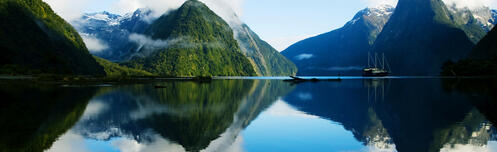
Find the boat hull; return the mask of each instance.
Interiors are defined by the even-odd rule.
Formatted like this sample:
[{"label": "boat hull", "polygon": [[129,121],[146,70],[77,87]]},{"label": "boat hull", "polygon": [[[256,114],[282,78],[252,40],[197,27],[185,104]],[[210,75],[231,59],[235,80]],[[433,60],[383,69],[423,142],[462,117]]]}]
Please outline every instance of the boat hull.
[{"label": "boat hull", "polygon": [[382,77],[389,76],[389,72],[376,72],[368,71],[364,71],[363,74],[364,77]]}]

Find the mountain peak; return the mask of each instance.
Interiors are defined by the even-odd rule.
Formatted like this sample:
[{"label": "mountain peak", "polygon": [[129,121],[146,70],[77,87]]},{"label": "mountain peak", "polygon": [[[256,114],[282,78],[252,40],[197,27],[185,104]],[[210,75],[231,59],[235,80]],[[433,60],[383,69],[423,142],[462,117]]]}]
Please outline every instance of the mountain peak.
[{"label": "mountain peak", "polygon": [[470,38],[477,39],[478,35],[474,30],[478,32],[483,29],[476,28],[471,24],[456,24],[459,17],[451,13],[442,0],[399,0],[397,7],[382,31],[376,40],[373,48],[374,52],[383,53],[390,59],[389,61],[392,66],[392,71],[399,75],[436,75],[440,73],[440,68],[445,61],[450,60],[458,60],[466,56],[474,45]]},{"label": "mountain peak", "polygon": [[[146,43],[136,43],[136,47],[132,50],[137,50],[136,53],[130,55],[129,66],[136,66],[148,71],[162,75],[171,76],[232,76],[237,75],[248,76],[256,74],[253,67],[248,59],[242,54],[236,40],[234,38],[233,31],[225,21],[211,10],[203,3],[196,0],[188,0],[180,8],[163,15],[152,23],[143,34],[149,39]],[[150,41],[154,43],[158,42],[162,45],[149,45]]]},{"label": "mountain peak", "polygon": [[207,5],[202,2],[201,2],[197,0],[189,0],[185,2],[182,6],[183,7],[207,7]]},{"label": "mountain peak", "polygon": [[384,4],[385,5],[381,5],[374,7],[369,7],[360,11],[361,12],[357,13],[356,17],[364,16],[371,17],[381,17],[390,16],[393,12],[395,9],[396,8],[390,5]]}]

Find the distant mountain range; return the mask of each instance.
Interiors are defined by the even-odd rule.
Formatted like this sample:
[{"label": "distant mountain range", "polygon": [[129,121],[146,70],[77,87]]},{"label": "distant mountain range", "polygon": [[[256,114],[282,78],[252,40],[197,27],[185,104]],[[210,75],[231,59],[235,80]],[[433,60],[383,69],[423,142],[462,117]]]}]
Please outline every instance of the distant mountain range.
[{"label": "distant mountain range", "polygon": [[376,38],[381,31],[395,9],[392,6],[384,5],[376,8],[367,8],[358,12],[351,21],[350,21],[341,28],[333,31],[300,41],[286,49],[281,53],[284,55],[295,63],[299,70],[299,75],[335,75],[339,74],[352,75],[361,75],[362,67],[367,64],[367,52],[372,51],[372,46],[375,42]]},{"label": "distant mountain range", "polygon": [[443,63],[448,60],[457,60],[467,57],[473,46],[495,25],[497,17],[497,11],[485,7],[477,9],[459,8],[455,6],[448,7],[440,0],[400,0],[396,8],[389,6],[381,6],[362,10],[349,22],[342,28],[298,42],[281,53],[294,62],[299,69],[299,75],[334,75],[338,74],[353,75],[360,75],[362,69],[367,63],[367,52],[385,53],[395,75],[438,75]]},{"label": "distant mountain range", "polygon": [[71,22],[84,38],[89,39],[93,39],[101,41],[102,45],[108,46],[100,50],[92,50],[90,49],[91,53],[100,57],[113,61],[120,61],[124,59],[124,55],[128,54],[132,45],[129,40],[129,36],[133,33],[143,33],[147,27],[151,24],[149,20],[146,20],[149,16],[151,14],[151,10],[145,9],[138,9],[133,13],[123,16],[107,12],[91,13],[84,14],[83,16]]},{"label": "distant mountain range", "polygon": [[[190,0],[177,10],[164,15],[158,19],[150,18],[151,11],[146,9],[140,9],[131,14],[121,16],[105,12],[87,14],[72,23],[85,38],[100,40],[107,48],[99,50],[91,50],[92,54],[110,60],[118,62],[127,62],[126,65],[146,70],[151,72],[175,76],[208,75],[248,75],[271,76],[284,76],[296,74],[297,70],[296,66],[263,40],[246,25],[228,24],[202,3],[194,0]],[[250,70],[226,73],[226,71],[235,71],[246,68],[245,59],[232,60],[230,56],[237,58],[239,52],[248,60],[250,65]],[[170,48],[178,43],[185,45],[204,43],[202,47],[192,48]],[[198,14],[180,14],[183,16],[173,16],[175,12],[186,11],[195,10]],[[149,46],[156,45],[147,42],[171,42],[171,45],[163,46]],[[213,20],[207,22],[198,16],[208,17]],[[214,49],[211,42],[223,44]],[[168,53],[161,56],[165,58],[156,58],[161,53]],[[231,39],[235,39],[235,44],[231,44]],[[206,51],[205,48],[218,53]],[[164,51],[163,49],[176,51]],[[191,50],[187,54],[185,50]],[[220,73],[213,71],[225,71]]]},{"label": "distant mountain range", "polygon": [[[245,24],[228,22],[224,20],[199,0],[188,0],[178,9],[167,13],[158,18],[151,17],[152,10],[140,9],[133,13],[122,16],[104,12],[87,14],[73,22],[74,28],[53,12],[48,5],[40,0],[5,0],[0,2],[0,48],[2,55],[0,62],[0,74],[43,74],[129,76],[135,75],[190,76],[278,76],[296,75],[298,66],[300,75],[360,75],[361,69],[366,65],[368,52],[386,54],[394,75],[439,75],[443,64],[452,65],[450,61],[458,61],[466,58],[487,60],[496,53],[493,49],[494,29],[484,40],[480,41],[497,23],[497,11],[486,8],[472,9],[447,6],[440,0],[400,0],[396,8],[385,6],[365,9],[357,13],[354,18],[341,28],[297,43],[280,53],[263,40]],[[474,45],[479,42],[479,46],[473,50]],[[445,73],[451,69],[443,67]],[[486,61],[485,65],[494,66]],[[101,57],[96,59],[92,54]]]}]

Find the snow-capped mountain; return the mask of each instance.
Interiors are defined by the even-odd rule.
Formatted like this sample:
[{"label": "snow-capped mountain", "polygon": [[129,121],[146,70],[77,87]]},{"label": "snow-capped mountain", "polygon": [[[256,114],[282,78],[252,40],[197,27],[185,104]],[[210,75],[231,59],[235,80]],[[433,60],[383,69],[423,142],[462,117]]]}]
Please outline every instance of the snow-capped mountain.
[{"label": "snow-capped mountain", "polygon": [[367,52],[372,50],[372,47],[378,35],[382,30],[396,8],[388,5],[380,5],[382,6],[366,8],[360,11],[354,16],[352,20],[348,22],[341,28],[310,38],[301,41],[294,44],[281,53],[296,64],[299,70],[297,75],[334,75],[338,74],[351,75],[360,75],[365,61],[367,61]]},{"label": "snow-capped mountain", "polygon": [[380,6],[373,7],[369,7],[360,11],[354,16],[353,20],[348,22],[346,26],[350,26],[350,24],[356,24],[356,22],[362,19],[366,21],[366,23],[373,26],[373,27],[369,29],[372,30],[369,39],[369,44],[373,44],[377,36],[382,30],[384,26],[388,21],[388,20],[396,8],[390,5],[378,5]]},{"label": "snow-capped mountain", "polygon": [[[85,14],[78,19],[71,22],[85,40],[86,43],[92,54],[109,60],[116,61],[122,60],[122,57],[128,53],[128,46],[131,45],[129,41],[129,36],[133,33],[142,33],[145,29],[152,21],[149,16],[152,12],[148,9],[139,9],[133,13],[127,14],[123,16],[107,12],[89,13]],[[91,45],[98,45],[101,47],[96,47]]]},{"label": "snow-capped mountain", "polygon": [[448,6],[448,9],[454,14],[460,16],[463,20],[463,22],[467,22],[465,23],[471,22],[472,17],[476,20],[481,27],[487,32],[491,30],[495,25],[497,22],[497,10],[492,10],[488,7],[472,8],[474,9],[466,8],[468,7],[462,8],[457,7],[454,5],[450,6]]}]

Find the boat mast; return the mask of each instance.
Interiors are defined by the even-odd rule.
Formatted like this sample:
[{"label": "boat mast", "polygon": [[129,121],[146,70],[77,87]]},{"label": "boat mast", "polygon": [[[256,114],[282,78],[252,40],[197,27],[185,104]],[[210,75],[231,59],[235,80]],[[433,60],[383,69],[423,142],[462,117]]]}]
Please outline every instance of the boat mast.
[{"label": "boat mast", "polygon": [[385,55],[386,54],[382,53],[382,70],[385,70]]},{"label": "boat mast", "polygon": [[371,60],[370,62],[371,58],[371,54],[372,53],[368,52],[368,68],[371,68]]},{"label": "boat mast", "polygon": [[374,63],[375,68],[378,68],[378,64],[377,66],[378,62],[378,54],[376,53],[375,52]]}]

